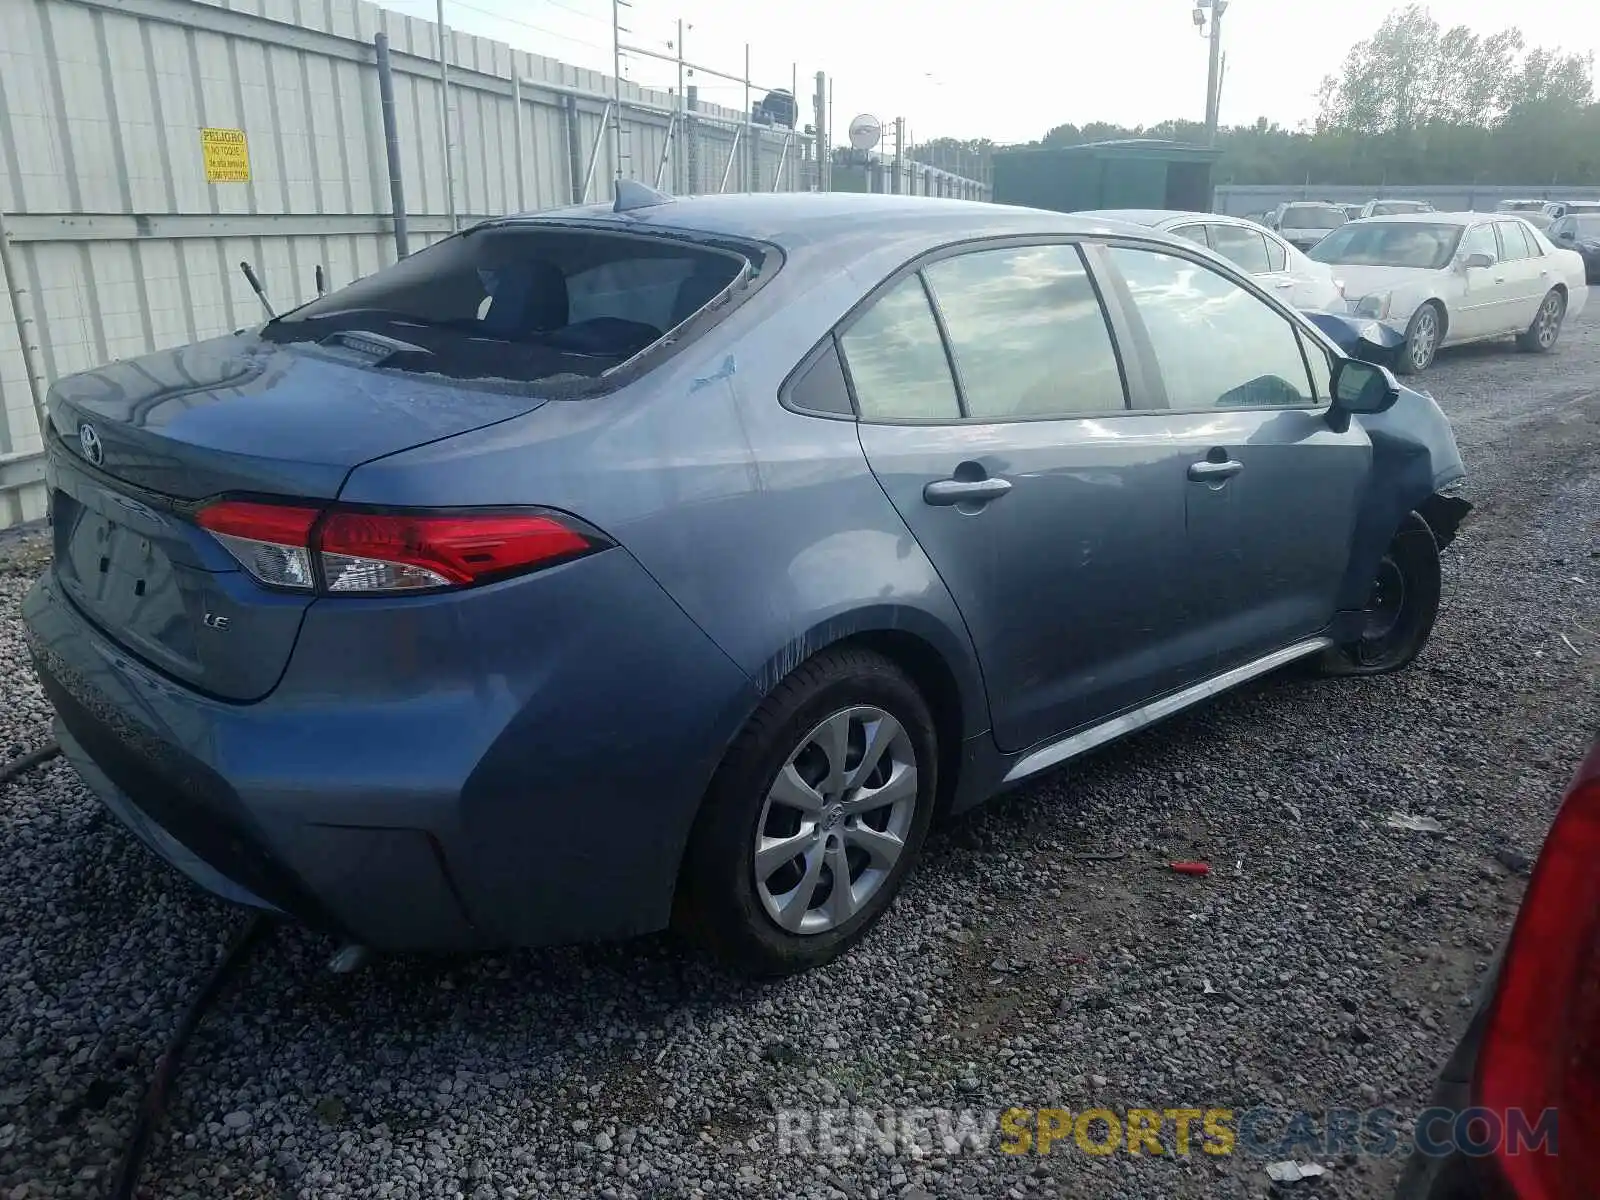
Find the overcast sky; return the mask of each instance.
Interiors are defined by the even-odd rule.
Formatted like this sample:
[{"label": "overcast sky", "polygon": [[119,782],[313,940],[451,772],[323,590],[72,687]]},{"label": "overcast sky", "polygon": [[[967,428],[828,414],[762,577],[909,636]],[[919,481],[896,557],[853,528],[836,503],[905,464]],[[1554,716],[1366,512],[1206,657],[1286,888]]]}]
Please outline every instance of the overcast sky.
[{"label": "overcast sky", "polygon": [[[1032,140],[1056,124],[1103,120],[1133,125],[1174,117],[1203,119],[1207,45],[1191,25],[1192,0],[996,0],[942,5],[839,0],[754,4],[746,0],[635,0],[623,10],[626,42],[666,51],[680,17],[691,26],[684,39],[688,59],[738,76],[750,41],[753,77],[761,87],[788,87],[796,65],[807,98],[816,70],[827,71],[835,83],[834,141],[842,144],[851,116],[868,111],[887,123],[903,115],[916,142],[939,136],[988,137],[1004,142]],[[1233,0],[1223,21],[1226,64],[1221,113],[1224,123],[1244,123],[1262,116],[1291,127],[1315,117],[1318,83],[1338,68],[1352,43],[1369,35],[1398,4],[1393,0]],[[446,20],[452,27],[611,73],[611,0],[445,0]],[[1464,23],[1485,34],[1519,22],[1530,44],[1600,52],[1600,5],[1519,6],[1485,0],[1436,0],[1428,6],[1442,26]],[[625,78],[665,88],[675,82],[675,65],[628,59]],[[702,77],[696,80],[704,100],[741,108],[743,88]],[[432,20],[436,0],[379,0],[384,6]]]}]

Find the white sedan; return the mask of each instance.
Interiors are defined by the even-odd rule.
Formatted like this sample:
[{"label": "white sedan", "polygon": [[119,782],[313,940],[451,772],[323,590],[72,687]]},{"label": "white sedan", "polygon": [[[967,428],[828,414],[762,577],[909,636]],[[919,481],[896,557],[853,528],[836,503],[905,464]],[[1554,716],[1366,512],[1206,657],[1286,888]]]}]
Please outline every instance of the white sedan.
[{"label": "white sedan", "polygon": [[1398,369],[1407,374],[1425,370],[1440,347],[1512,335],[1522,349],[1542,353],[1555,346],[1565,317],[1580,314],[1588,296],[1582,256],[1554,245],[1533,224],[1514,213],[1428,213],[1376,217],[1345,224],[1311,250],[1311,257],[1331,267],[1339,276],[1350,313],[1384,322],[1407,338]]},{"label": "white sedan", "polygon": [[1345,304],[1331,268],[1315,262],[1278,235],[1249,220],[1217,214],[1159,210],[1098,210],[1078,215],[1147,226],[1203,244],[1256,279],[1262,287],[1271,290],[1294,308],[1311,311],[1344,311]]}]

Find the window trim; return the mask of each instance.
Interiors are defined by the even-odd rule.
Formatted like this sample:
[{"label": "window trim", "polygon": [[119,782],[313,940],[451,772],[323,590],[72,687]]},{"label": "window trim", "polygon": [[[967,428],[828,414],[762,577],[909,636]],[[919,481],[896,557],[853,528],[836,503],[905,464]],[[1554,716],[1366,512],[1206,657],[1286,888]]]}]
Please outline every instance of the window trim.
[{"label": "window trim", "polygon": [[[1501,250],[1499,263],[1509,263],[1529,261],[1537,257],[1543,257],[1543,251],[1530,236],[1524,222],[1506,219],[1494,222],[1496,241]],[[1505,226],[1517,225],[1524,240],[1524,252],[1516,257],[1509,257],[1506,253],[1505,236],[1502,231]],[[1529,251],[1539,251],[1534,253]]]},{"label": "window trim", "polygon": [[[1291,245],[1268,230],[1262,230],[1262,235],[1268,244],[1269,258],[1269,273],[1288,272],[1295,250]],[[1282,257],[1283,261],[1281,265],[1275,267],[1271,266],[1271,251],[1274,246],[1278,249]]]},{"label": "window trim", "polygon": [[1103,238],[1105,249],[1122,248],[1152,252],[1187,260],[1218,275],[1258,298],[1285,320],[1296,341],[1308,385],[1314,396],[1310,405],[1247,405],[1189,410],[1171,408],[1165,387],[1165,381],[1149,333],[1125,280],[1107,253],[1104,267],[1112,277],[1121,302],[1126,305],[1140,332],[1135,335],[1139,353],[1149,359],[1144,365],[1147,375],[1162,380],[1159,390],[1160,406],[1151,405],[1148,410],[1187,415],[1215,412],[1302,412],[1324,416],[1332,407],[1332,397],[1317,397],[1304,339],[1310,333],[1317,343],[1343,358],[1342,352],[1312,324],[1257,284],[1252,277],[1226,260],[1220,264],[1186,252],[1184,247],[1149,243],[1126,237]]},{"label": "window trim", "polygon": [[[1096,420],[1137,414],[1142,411],[1134,402],[1135,395],[1148,384],[1134,358],[1119,342],[1128,327],[1125,319],[1119,317],[1088,249],[1100,239],[1078,233],[1030,233],[965,239],[928,249],[902,264],[861,297],[827,334],[839,342],[840,356],[857,421],[863,424],[947,427],[1000,425],[1047,421]],[[942,314],[932,287],[922,274],[925,268],[946,259],[991,250],[1018,249],[1061,244],[1075,248],[1099,302],[1123,386],[1124,407],[1119,410],[1006,417],[960,415],[955,418],[863,417],[855,380],[841,342],[849,331],[882,296],[913,274],[918,276],[935,318],[963,415],[966,411],[966,398]],[[792,371],[784,386],[797,374]]]}]

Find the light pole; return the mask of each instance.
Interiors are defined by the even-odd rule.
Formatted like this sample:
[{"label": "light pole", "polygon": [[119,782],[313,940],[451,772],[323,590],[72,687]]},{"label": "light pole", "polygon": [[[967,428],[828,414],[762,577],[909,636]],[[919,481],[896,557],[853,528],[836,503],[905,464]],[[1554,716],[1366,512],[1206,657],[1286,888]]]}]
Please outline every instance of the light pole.
[{"label": "light pole", "polygon": [[1209,56],[1205,122],[1207,133],[1208,143],[1215,143],[1219,117],[1220,84],[1221,20],[1229,5],[1229,0],[1194,0],[1195,6],[1192,16],[1195,27],[1202,36],[1206,35],[1207,14],[1209,10]]}]

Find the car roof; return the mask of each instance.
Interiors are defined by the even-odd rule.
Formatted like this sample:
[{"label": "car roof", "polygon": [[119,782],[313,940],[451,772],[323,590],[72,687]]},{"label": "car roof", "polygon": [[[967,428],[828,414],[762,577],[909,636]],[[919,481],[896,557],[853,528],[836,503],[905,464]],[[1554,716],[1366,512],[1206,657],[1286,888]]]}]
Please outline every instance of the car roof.
[{"label": "car roof", "polygon": [[1090,210],[1074,214],[1079,217],[1151,227],[1157,227],[1170,224],[1197,223],[1221,223],[1259,228],[1257,224],[1249,219],[1223,214],[1181,210],[1149,209],[1106,209],[1102,210]]},{"label": "car roof", "polygon": [[1478,221],[1515,219],[1519,214],[1505,212],[1417,212],[1380,215],[1364,218],[1360,223],[1365,224],[1388,223],[1411,223],[1468,225]]},{"label": "car roof", "polygon": [[967,238],[1031,233],[1082,234],[1107,230],[1107,224],[1129,226],[1108,218],[989,203],[929,197],[852,193],[752,193],[677,197],[663,203],[616,214],[610,204],[578,206],[495,219],[484,224],[506,226],[578,222],[591,227],[597,224],[630,230],[679,231],[763,241],[787,249],[824,244],[876,228],[899,235],[925,233],[931,238]]}]

